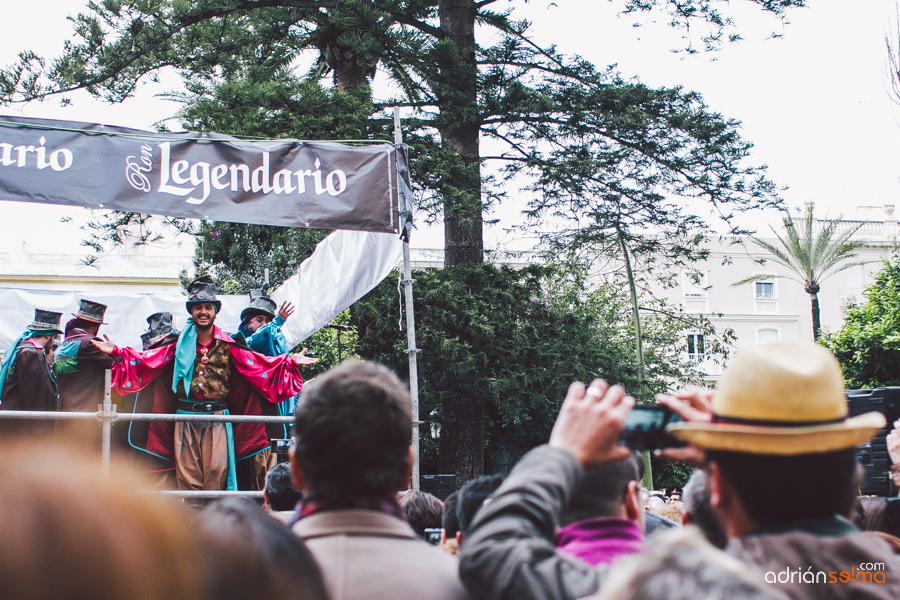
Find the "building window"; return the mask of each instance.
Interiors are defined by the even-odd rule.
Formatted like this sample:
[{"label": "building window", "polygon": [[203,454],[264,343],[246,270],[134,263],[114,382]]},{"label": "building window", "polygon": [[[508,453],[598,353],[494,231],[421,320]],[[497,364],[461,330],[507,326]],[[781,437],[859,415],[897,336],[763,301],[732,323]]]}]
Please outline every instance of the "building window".
[{"label": "building window", "polygon": [[687,339],[687,348],[689,361],[702,362],[705,360],[705,343],[703,334],[688,334]]},{"label": "building window", "polygon": [[775,299],[775,286],[774,281],[761,281],[755,283],[755,299]]},{"label": "building window", "polygon": [[779,340],[779,333],[776,329],[767,328],[763,329],[759,329],[757,333],[757,346],[763,346],[768,344],[777,343]]},{"label": "building window", "polygon": [[707,292],[708,286],[708,271],[687,271],[683,273],[683,283],[684,297],[688,299],[706,299],[708,295]]}]

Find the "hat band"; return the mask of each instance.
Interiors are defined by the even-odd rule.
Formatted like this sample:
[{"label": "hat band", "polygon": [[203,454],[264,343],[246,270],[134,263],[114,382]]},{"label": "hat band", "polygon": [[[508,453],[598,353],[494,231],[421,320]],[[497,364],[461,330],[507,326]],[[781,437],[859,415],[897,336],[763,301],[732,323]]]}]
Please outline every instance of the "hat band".
[{"label": "hat band", "polygon": [[811,421],[779,421],[756,419],[748,419],[732,417],[726,417],[713,413],[711,423],[717,423],[745,425],[788,428],[827,425],[840,423],[846,421],[846,416],[831,420]]}]

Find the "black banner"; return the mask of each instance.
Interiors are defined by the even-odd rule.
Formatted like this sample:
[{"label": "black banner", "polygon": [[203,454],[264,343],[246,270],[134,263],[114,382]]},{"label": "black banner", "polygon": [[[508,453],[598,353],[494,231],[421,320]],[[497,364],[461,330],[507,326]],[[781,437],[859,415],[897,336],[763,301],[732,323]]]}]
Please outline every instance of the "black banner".
[{"label": "black banner", "polygon": [[0,200],[61,204],[171,216],[270,225],[399,233],[398,171],[406,173],[405,151],[391,144],[354,145],[331,142],[262,141],[251,142],[213,133],[156,133],[88,123],[0,116]]}]

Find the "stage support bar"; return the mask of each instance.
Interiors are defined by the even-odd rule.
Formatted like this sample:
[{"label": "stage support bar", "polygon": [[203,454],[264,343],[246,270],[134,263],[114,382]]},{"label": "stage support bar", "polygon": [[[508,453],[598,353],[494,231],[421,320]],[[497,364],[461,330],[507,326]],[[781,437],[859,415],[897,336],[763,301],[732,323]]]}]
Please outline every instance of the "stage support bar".
[{"label": "stage support bar", "polygon": [[[420,458],[419,437],[420,433],[419,404],[417,373],[417,354],[415,328],[413,296],[412,285],[416,281],[412,279],[409,241],[412,228],[412,199],[405,196],[404,187],[400,184],[400,202],[403,233],[403,281],[405,301],[408,347],[407,352],[409,360],[409,377],[410,393],[412,404],[412,432],[411,443],[414,455],[411,489],[417,491],[420,487]],[[394,127],[394,144],[402,144],[402,132],[400,126],[400,120],[399,107],[393,107]]]}]

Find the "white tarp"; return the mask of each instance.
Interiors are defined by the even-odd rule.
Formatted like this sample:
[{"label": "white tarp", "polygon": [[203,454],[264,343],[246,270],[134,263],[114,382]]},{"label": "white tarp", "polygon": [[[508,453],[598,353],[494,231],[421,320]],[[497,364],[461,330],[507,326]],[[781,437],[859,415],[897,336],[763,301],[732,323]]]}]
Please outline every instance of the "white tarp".
[{"label": "white tarp", "polygon": [[[319,244],[315,252],[301,264],[299,270],[272,294],[278,303],[286,300],[294,304],[297,309],[282,329],[290,346],[300,343],[369,291],[388,275],[401,259],[402,241],[394,234],[347,231],[335,231]],[[147,330],[146,317],[156,312],[167,311],[174,315],[176,328],[182,329],[189,315],[185,310],[185,295],[156,295],[48,290],[31,290],[0,288],[0,351],[5,350],[33,320],[35,307],[63,313],[61,327],[78,310],[79,299],[84,298],[108,305],[105,320],[108,324],[101,327],[100,335],[107,334],[116,345],[141,348],[140,335]],[[234,332],[238,329],[240,312],[249,304],[249,296],[218,296],[222,302],[222,310],[215,323],[225,331]]]},{"label": "white tarp", "polygon": [[289,346],[299,344],[376,286],[395,268],[402,257],[402,242],[398,236],[393,234],[345,231],[339,229],[318,244],[314,254],[301,264],[296,274],[284,282],[272,295],[273,300],[280,303],[286,300],[295,304],[296,311],[281,329]]}]

